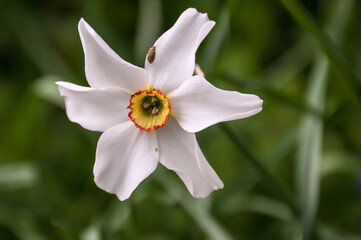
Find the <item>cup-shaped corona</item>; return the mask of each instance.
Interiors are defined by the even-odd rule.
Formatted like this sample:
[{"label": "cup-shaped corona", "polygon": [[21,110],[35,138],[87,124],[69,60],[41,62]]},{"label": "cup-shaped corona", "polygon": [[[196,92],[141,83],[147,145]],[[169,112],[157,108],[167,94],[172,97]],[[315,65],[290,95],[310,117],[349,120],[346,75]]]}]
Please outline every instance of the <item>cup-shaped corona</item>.
[{"label": "cup-shaped corona", "polygon": [[159,128],[163,127],[166,123],[169,115],[171,111],[171,107],[168,99],[160,90],[156,89],[146,90],[139,91],[131,95],[129,109],[131,109],[128,115],[135,125],[142,130],[149,131]]}]

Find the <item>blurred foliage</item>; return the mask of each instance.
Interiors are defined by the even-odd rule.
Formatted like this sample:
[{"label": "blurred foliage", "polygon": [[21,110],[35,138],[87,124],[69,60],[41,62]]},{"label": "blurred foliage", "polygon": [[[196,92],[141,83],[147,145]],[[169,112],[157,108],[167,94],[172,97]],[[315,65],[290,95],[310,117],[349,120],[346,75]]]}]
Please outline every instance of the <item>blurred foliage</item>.
[{"label": "blurred foliage", "polygon": [[[222,0],[179,1],[145,0],[134,1],[96,0],[83,1],[55,0],[47,1],[5,0],[0,3],[0,239],[9,240],[75,239],[88,240],[114,239],[302,239],[347,240],[361,239],[361,90],[360,86],[361,48],[361,2],[357,0],[257,0]],[[205,199],[193,199],[177,176],[161,167],[138,187],[129,200],[121,202],[115,196],[98,189],[93,181],[92,170],[99,133],[90,132],[68,121],[63,108],[63,103],[53,83],[59,79],[86,86],[83,54],[76,24],[82,16],[122,58],[142,67],[147,50],[160,34],[172,26],[180,14],[188,7],[196,7],[218,23],[201,45],[196,59],[203,69],[208,80],[218,87],[259,95],[264,101],[264,110],[259,114],[250,118],[210,127],[196,135],[205,155],[225,184],[224,189],[215,192]]]}]

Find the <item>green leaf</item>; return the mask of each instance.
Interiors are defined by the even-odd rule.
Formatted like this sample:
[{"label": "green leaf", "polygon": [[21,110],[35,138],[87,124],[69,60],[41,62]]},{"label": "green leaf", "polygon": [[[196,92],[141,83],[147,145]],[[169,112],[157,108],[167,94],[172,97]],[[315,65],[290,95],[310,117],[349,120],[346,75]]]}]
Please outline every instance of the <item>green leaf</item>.
[{"label": "green leaf", "polygon": [[317,233],[319,237],[319,239],[324,240],[361,240],[361,237],[355,234],[342,232],[343,231],[337,231],[332,228],[331,228],[328,226],[322,225],[317,227]]},{"label": "green leaf", "polygon": [[18,238],[24,240],[44,240],[46,239],[42,231],[38,230],[40,229],[35,220],[36,220],[35,216],[31,212],[22,210],[11,209],[6,206],[0,205],[0,223],[6,226],[13,231]]},{"label": "green leaf", "polygon": [[238,198],[232,198],[232,201],[228,201],[227,204],[221,205],[223,206],[221,210],[224,214],[230,215],[238,213],[238,212],[247,211],[258,213],[264,215],[270,216],[282,221],[288,222],[293,219],[293,215],[291,209],[285,204],[279,201],[264,196],[252,194],[250,195],[238,195]]},{"label": "green leaf", "polygon": [[228,35],[229,29],[229,15],[228,10],[225,5],[219,12],[219,16],[217,22],[217,23],[214,28],[213,33],[211,31],[210,35],[211,37],[206,41],[206,45],[205,45],[203,54],[201,57],[201,67],[205,69],[205,70],[209,70],[213,68],[220,53],[221,48],[226,39]]},{"label": "green leaf", "polygon": [[289,191],[285,187],[284,185],[280,183],[278,179],[274,177],[274,176],[261,162],[247,147],[244,143],[244,140],[237,136],[232,129],[228,127],[226,123],[218,124],[224,132],[230,139],[235,145],[239,151],[239,152],[243,154],[248,162],[262,177],[265,181],[270,190],[276,194],[285,202],[289,205],[295,216],[299,215],[299,211],[298,207]]},{"label": "green leaf", "polygon": [[161,185],[162,184],[167,191],[170,197],[171,197],[181,204],[181,205],[203,230],[207,235],[210,239],[217,240],[231,240],[232,238],[222,226],[209,212],[208,205],[209,207],[210,196],[206,199],[195,199],[187,192],[185,187],[180,185],[180,183],[175,181],[170,175],[169,171],[165,171],[163,167],[158,166],[155,176]]},{"label": "green leaf", "polygon": [[101,237],[100,229],[98,227],[94,226],[91,226],[85,230],[81,235],[80,239],[83,240],[99,240],[103,239]]},{"label": "green leaf", "polygon": [[[324,30],[319,26],[315,20],[311,15],[305,8],[299,0],[280,0],[296,21],[305,29],[312,34],[318,41],[324,53],[325,53],[333,67],[343,78],[343,79],[347,81],[348,85],[341,81],[340,83],[345,87],[345,91],[350,94],[356,102],[358,107],[360,107],[361,100],[359,95],[357,93],[361,88],[361,80],[360,73],[355,71],[352,66],[348,63],[336,44]],[[338,9],[341,11],[348,11],[352,5],[354,1],[343,1],[343,4],[340,4]],[[334,14],[335,16],[339,15],[339,22],[344,22],[347,14]],[[336,28],[342,29],[339,24]]]},{"label": "green leaf", "polygon": [[324,153],[322,158],[324,159],[321,170],[322,176],[325,177],[335,173],[343,172],[350,173],[356,175],[361,171],[361,163],[357,158],[357,157],[346,152],[335,150],[333,151],[329,151]]},{"label": "green leaf", "polygon": [[125,202],[119,202],[119,200],[115,198],[107,207],[101,214],[99,214],[81,234],[81,239],[85,240],[89,239],[96,240],[101,239],[101,233],[104,233],[105,236],[110,236],[114,235],[123,230],[124,232],[124,226],[126,221],[128,220],[131,213],[131,208],[129,204]]},{"label": "green leaf", "polygon": [[[37,67],[41,70],[43,74],[53,74],[65,77],[73,80],[75,78],[66,63],[60,55],[49,42],[43,28],[31,11],[24,5],[16,1],[12,1],[2,12],[5,20],[16,40],[23,49],[26,54],[30,57]],[[19,16],[26,21],[19,21]]]},{"label": "green leaf", "polygon": [[[284,134],[280,138],[269,150],[264,153],[262,158],[262,162],[267,168],[271,169],[275,166],[280,163],[285,156],[293,151],[296,145],[296,128],[292,128]],[[224,199],[222,199],[222,205],[220,205],[221,209],[223,205],[228,205],[228,201],[232,202],[234,198],[240,198],[237,196],[245,194],[261,180],[261,176],[256,174],[254,168],[249,168],[244,171],[230,183],[229,183],[227,188],[223,189],[224,193],[223,192]]]},{"label": "green leaf", "polygon": [[21,163],[16,163],[12,164],[0,165],[0,190],[12,190],[30,187],[36,184],[38,179],[38,170],[35,165],[29,162],[25,162]]},{"label": "green leaf", "polygon": [[[315,115],[305,114],[302,119],[300,125],[300,134],[297,164],[297,180],[300,198],[300,202],[302,210],[303,232],[304,239],[310,239],[312,233],[318,206],[319,195],[320,177],[321,172],[320,167],[322,154],[323,132],[323,121]],[[319,53],[314,66],[312,70],[307,93],[306,94],[306,100],[311,107],[323,112],[324,108],[326,84],[327,76],[329,68],[328,62],[326,57]],[[345,23],[344,19],[351,10],[352,0],[347,2],[347,8],[343,8],[344,1],[340,0],[334,10],[335,14],[332,15],[336,17],[341,17],[341,19],[334,19],[330,32],[335,37],[339,37],[343,25],[337,24],[341,21]]]},{"label": "green leaf", "polygon": [[305,35],[289,49],[288,49],[275,61],[264,70],[260,78],[267,82],[270,82],[272,86],[276,89],[281,89],[286,86],[288,83],[292,84],[294,79],[312,62],[314,55],[316,47],[314,43],[309,35]]}]

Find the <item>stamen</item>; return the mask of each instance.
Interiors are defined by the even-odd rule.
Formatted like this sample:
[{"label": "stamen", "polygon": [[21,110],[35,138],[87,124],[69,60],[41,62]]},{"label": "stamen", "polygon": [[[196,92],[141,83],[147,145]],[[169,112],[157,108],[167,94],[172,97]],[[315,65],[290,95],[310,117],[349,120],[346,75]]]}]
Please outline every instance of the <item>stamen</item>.
[{"label": "stamen", "polygon": [[153,108],[151,113],[154,115],[158,114],[159,110],[159,108],[155,107]]},{"label": "stamen", "polygon": [[145,109],[146,109],[150,107],[152,105],[150,103],[146,102],[144,102],[142,106],[144,110]]},{"label": "stamen", "polygon": [[145,96],[143,99],[143,105],[142,103],[143,110],[144,110],[148,113],[155,115],[159,112],[160,107],[160,103],[159,99],[153,96]]}]

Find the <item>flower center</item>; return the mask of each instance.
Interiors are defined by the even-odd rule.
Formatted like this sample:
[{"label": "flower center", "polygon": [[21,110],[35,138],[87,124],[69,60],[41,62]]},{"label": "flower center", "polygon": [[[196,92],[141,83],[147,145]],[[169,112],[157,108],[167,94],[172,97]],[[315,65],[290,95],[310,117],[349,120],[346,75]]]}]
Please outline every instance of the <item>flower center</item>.
[{"label": "flower center", "polygon": [[131,95],[129,109],[131,109],[128,115],[135,125],[142,130],[150,131],[159,128],[163,127],[166,123],[171,110],[168,98],[159,90],[155,89],[151,90],[145,90],[139,91]]},{"label": "flower center", "polygon": [[150,114],[154,115],[158,114],[160,110],[161,104],[158,98],[157,98],[153,96],[147,96],[143,98],[143,105],[142,103],[143,110]]}]

